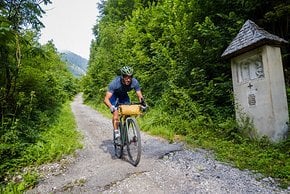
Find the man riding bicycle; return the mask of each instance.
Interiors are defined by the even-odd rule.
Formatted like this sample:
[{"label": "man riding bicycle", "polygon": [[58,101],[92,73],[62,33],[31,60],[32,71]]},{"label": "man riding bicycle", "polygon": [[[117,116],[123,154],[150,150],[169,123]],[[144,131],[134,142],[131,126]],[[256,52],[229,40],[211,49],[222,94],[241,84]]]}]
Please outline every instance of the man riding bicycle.
[{"label": "man riding bicycle", "polygon": [[120,133],[118,130],[118,126],[119,118],[118,111],[117,102],[123,104],[130,103],[130,99],[128,93],[130,91],[134,89],[138,98],[140,103],[141,103],[146,107],[138,80],[132,76],[134,72],[133,67],[125,66],[120,69],[121,75],[114,78],[109,85],[104,100],[105,105],[108,107],[113,115],[112,120],[113,128],[115,133],[115,137],[116,139],[120,137]]}]

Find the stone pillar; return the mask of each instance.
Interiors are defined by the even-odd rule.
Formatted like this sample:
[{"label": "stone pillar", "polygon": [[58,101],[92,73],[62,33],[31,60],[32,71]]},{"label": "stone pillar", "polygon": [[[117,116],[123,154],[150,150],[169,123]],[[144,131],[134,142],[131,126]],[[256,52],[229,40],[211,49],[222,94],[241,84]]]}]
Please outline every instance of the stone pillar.
[{"label": "stone pillar", "polygon": [[232,75],[236,109],[236,116],[239,121],[244,120],[240,118],[249,117],[253,122],[254,126],[257,130],[257,135],[269,137],[271,140],[276,141],[283,139],[286,135],[288,130],[288,107],[283,73],[281,56],[279,47],[274,47],[266,45],[263,47],[253,50],[231,59]]},{"label": "stone pillar", "polygon": [[289,129],[288,105],[283,71],[280,47],[289,42],[264,30],[259,27],[253,22],[249,20],[247,20],[238,34],[227,48],[222,55],[223,58],[230,58],[231,62],[232,76],[234,93],[236,108],[236,117],[239,122],[243,122],[244,118],[249,118],[259,137],[265,136],[274,141],[279,141],[285,138]]}]

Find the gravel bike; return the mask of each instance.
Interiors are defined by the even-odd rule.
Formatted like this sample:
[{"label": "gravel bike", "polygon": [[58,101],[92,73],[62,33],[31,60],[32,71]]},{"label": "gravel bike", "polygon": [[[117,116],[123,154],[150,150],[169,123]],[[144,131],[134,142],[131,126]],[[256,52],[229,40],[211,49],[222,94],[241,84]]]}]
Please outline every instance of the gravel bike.
[{"label": "gravel bike", "polygon": [[133,103],[129,104],[119,104],[118,108],[119,118],[119,122],[118,126],[120,133],[120,139],[117,141],[115,138],[115,133],[114,131],[113,138],[114,142],[115,154],[118,158],[122,158],[124,152],[124,147],[126,146],[130,163],[135,166],[137,166],[140,161],[141,155],[141,139],[140,130],[137,122],[136,117],[142,114],[143,111],[145,111],[145,107],[140,103]]}]

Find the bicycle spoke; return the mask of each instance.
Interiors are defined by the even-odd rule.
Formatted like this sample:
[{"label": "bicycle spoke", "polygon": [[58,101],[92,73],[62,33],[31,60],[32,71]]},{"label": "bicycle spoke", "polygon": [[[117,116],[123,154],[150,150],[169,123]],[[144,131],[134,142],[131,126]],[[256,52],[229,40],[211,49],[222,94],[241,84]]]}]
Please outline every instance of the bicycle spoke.
[{"label": "bicycle spoke", "polygon": [[135,118],[130,117],[130,118],[127,119],[127,136],[128,134],[127,142],[127,149],[130,162],[134,165],[137,166],[140,160],[141,154],[141,138],[139,128],[137,124],[137,122]]}]

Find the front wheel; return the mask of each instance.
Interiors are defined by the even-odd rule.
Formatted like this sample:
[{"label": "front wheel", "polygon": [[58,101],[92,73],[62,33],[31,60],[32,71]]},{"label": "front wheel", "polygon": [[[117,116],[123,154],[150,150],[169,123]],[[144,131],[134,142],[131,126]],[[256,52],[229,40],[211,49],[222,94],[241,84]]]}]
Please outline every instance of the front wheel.
[{"label": "front wheel", "polygon": [[141,138],[140,131],[139,127],[135,118],[131,117],[130,117],[126,119],[126,125],[128,138],[127,139],[127,149],[130,162],[132,164],[135,166],[137,166],[140,160],[141,156]]}]

